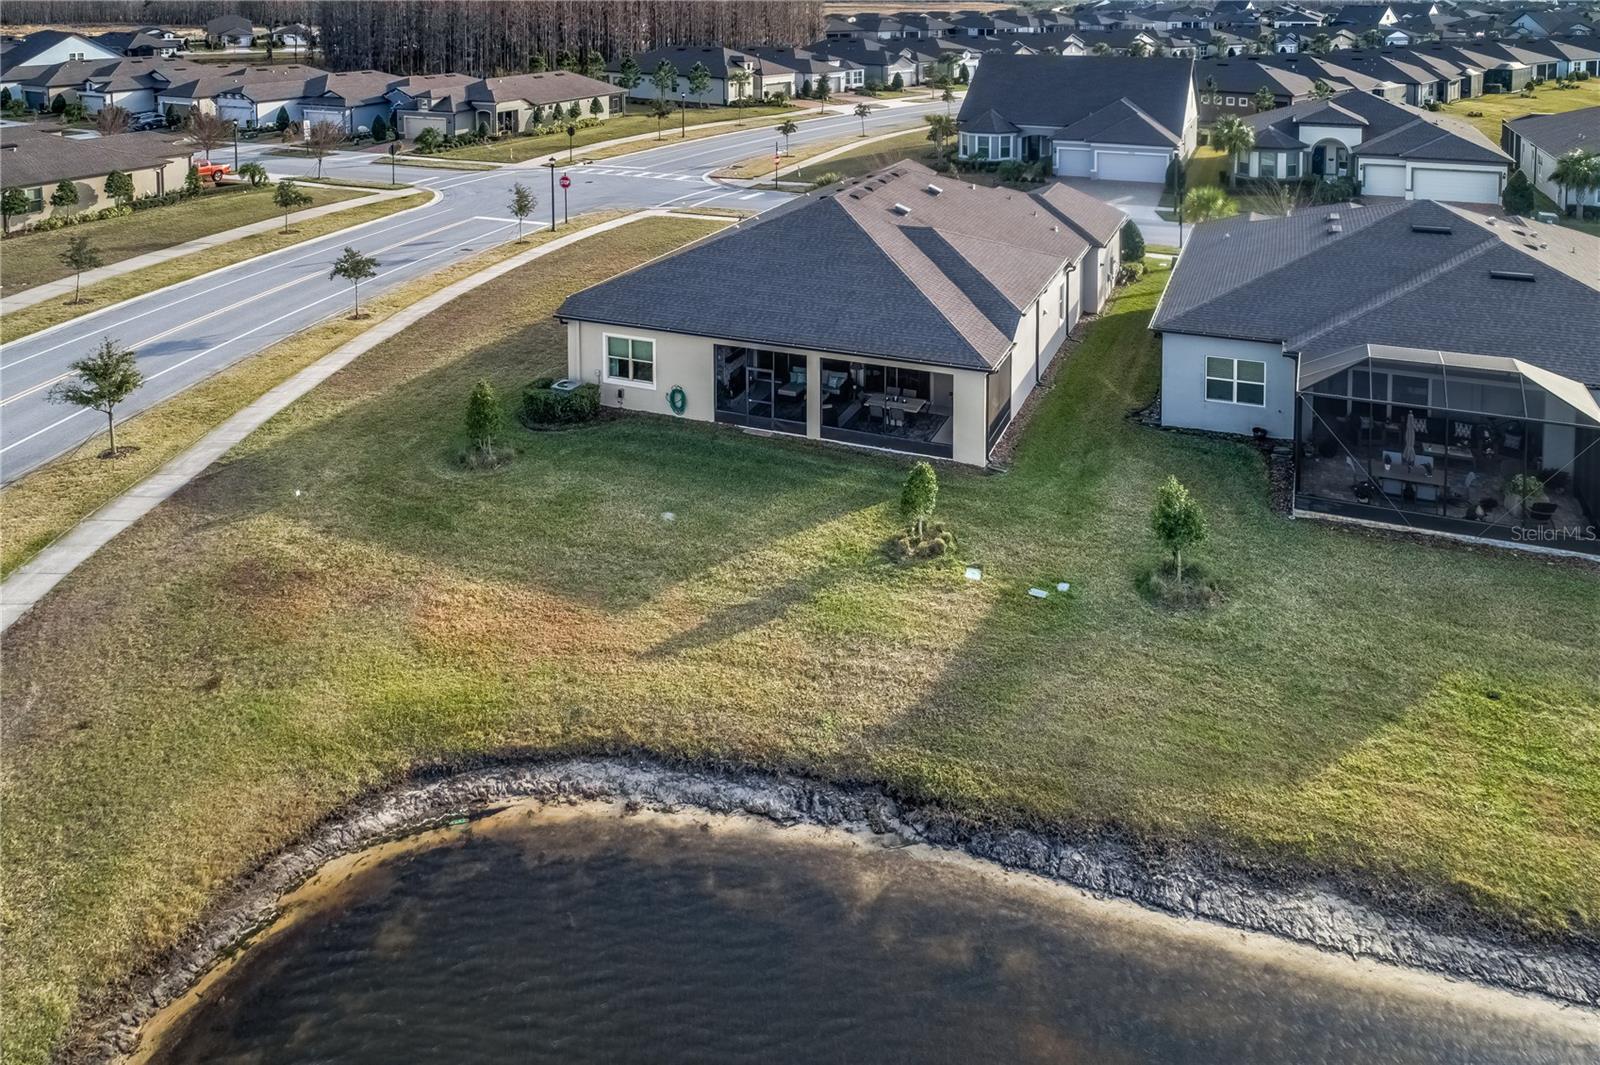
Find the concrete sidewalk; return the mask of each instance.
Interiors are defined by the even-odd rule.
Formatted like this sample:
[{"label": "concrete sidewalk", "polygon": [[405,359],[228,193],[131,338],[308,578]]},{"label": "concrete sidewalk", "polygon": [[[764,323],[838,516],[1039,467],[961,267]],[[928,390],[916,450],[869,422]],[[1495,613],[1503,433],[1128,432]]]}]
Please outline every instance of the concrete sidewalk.
[{"label": "concrete sidewalk", "polygon": [[271,389],[231,417],[147,479],[115,498],[17,569],[0,584],[0,632],[15,622],[54,586],[116,536],[211,465],[274,416],[366,352],[460,296],[530,262],[595,235],[651,217],[706,217],[729,222],[720,216],[699,216],[662,209],[650,209],[595,225],[531,249],[460,280],[394,314]]},{"label": "concrete sidewalk", "polygon": [[[283,222],[280,216],[222,231],[175,246],[117,262],[82,273],[82,284],[86,286],[185,256],[203,253],[207,249],[282,227]],[[75,278],[71,276],[0,298],[0,310],[7,312],[19,310],[50,299],[69,297],[75,289]],[[369,195],[324,205],[295,213],[292,220],[300,222],[410,194],[419,190],[407,188],[396,190],[378,190]],[[302,186],[344,189],[349,187],[320,185],[316,181],[295,179]]]}]

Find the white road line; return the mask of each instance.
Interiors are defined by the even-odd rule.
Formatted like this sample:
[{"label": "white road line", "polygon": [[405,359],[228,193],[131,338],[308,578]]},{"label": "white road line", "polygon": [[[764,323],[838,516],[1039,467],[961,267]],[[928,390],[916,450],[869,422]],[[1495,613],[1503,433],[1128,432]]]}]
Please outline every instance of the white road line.
[{"label": "white road line", "polygon": [[[225,346],[334,298],[341,298],[345,295],[340,292],[330,294],[269,321],[258,325],[174,364],[146,376],[146,382],[156,379]],[[2,454],[51,430],[80,415],[90,413],[88,409],[80,409],[10,444],[0,448]],[[472,241],[464,241],[459,244],[442,249],[422,258],[376,275],[372,280],[376,280],[394,273],[417,265],[427,259],[463,246]],[[307,323],[302,329],[318,324],[328,316],[324,315]],[[493,232],[479,236],[492,236]]]},{"label": "white road line", "polygon": [[[40,356],[86,340],[96,334],[106,334],[108,330],[124,326],[149,315],[205,294],[242,283],[270,270],[280,269],[327,253],[332,249],[320,249],[315,251],[186,295],[162,305],[139,313],[107,326],[99,327],[70,339],[0,365],[0,371],[9,370]],[[157,341],[175,331],[203,321],[227,310],[250,303],[321,273],[319,271],[303,274],[266,292],[259,292],[228,306],[178,324],[158,334],[133,342],[132,346],[137,347]],[[413,235],[374,250],[374,256],[465,224],[472,219],[462,219],[420,234]],[[389,229],[405,228],[402,224]]]},{"label": "white road line", "polygon": [[741,200],[748,200],[760,196],[761,192],[752,192],[737,198]]},{"label": "white road line", "polygon": [[[36,353],[42,354],[68,344],[79,343],[95,334],[123,326],[138,319],[223,288],[247,282],[269,271],[296,264],[327,253],[328,249],[319,247],[294,256],[251,268],[250,264],[280,253],[272,252],[234,265],[246,268],[244,273],[229,272],[229,267],[219,268],[218,274],[226,274],[226,280],[200,289],[185,289],[175,298],[106,326],[98,326],[67,341]],[[383,222],[390,222],[361,236],[376,236],[415,225],[421,218],[408,218],[403,220],[378,219],[344,230],[339,230],[280,251],[288,251],[347,235],[357,229]],[[86,321],[117,310],[130,300],[119,303],[18,339],[9,345],[0,345],[0,355],[9,347],[26,343],[49,333],[82,325]],[[19,364],[32,356],[28,356],[8,364],[0,364],[0,370]],[[179,282],[167,288],[176,289],[186,282]]]}]

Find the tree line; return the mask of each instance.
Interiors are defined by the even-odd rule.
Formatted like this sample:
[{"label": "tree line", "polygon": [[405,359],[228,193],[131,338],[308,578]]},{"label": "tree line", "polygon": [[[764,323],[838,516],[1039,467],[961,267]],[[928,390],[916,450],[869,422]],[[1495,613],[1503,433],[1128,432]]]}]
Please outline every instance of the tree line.
[{"label": "tree line", "polygon": [[139,25],[198,26],[221,15],[239,14],[264,27],[294,22],[307,22],[315,16],[317,4],[312,0],[144,0],[135,4],[122,0],[7,0],[0,12],[0,22],[11,25],[100,26]]},{"label": "tree line", "polygon": [[379,69],[404,75],[453,71],[480,76],[494,76],[573,65],[571,57],[595,54],[606,59],[659,47],[719,44],[791,47],[815,40],[823,30],[822,4],[817,0],[498,0],[467,3],[432,0],[322,0],[314,13],[326,64],[334,70]]}]

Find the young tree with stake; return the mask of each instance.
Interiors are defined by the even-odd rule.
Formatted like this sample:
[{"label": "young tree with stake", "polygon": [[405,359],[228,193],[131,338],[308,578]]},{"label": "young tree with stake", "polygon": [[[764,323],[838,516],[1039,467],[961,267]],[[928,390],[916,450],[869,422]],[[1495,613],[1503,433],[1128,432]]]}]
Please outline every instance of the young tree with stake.
[{"label": "young tree with stake", "polygon": [[71,364],[69,368],[78,375],[77,379],[57,383],[47,395],[51,402],[64,403],[101,412],[107,416],[110,449],[101,456],[115,459],[116,455],[114,409],[142,385],[143,377],[137,367],[134,352],[123,348],[109,337],[105,337],[97,353]]},{"label": "young tree with stake", "polygon": [[687,76],[689,94],[698,98],[702,96],[709,90],[712,79],[709,69],[702,63],[697,61],[690,69]]},{"label": "young tree with stake", "polygon": [[72,304],[81,303],[81,275],[83,271],[95,269],[104,265],[103,260],[90,243],[89,238],[83,235],[75,235],[69,238],[68,245],[61,253],[60,260],[75,276],[75,289]]},{"label": "young tree with stake", "polygon": [[234,135],[234,124],[213,114],[202,112],[194,112],[188,120],[188,138],[205,156],[208,162],[213,151],[230,142]]},{"label": "young tree with stake", "polygon": [[730,87],[734,90],[735,102],[738,108],[738,115],[742,120],[742,114],[749,88],[752,81],[752,75],[748,70],[742,67],[735,67],[729,72],[727,80]]},{"label": "young tree with stake", "polygon": [[0,227],[5,233],[9,233],[9,223],[12,216],[27,213],[32,209],[32,201],[28,195],[23,189],[16,187],[6,187],[0,194],[0,221]]},{"label": "young tree with stake", "polygon": [[470,395],[466,416],[466,429],[473,446],[488,459],[493,457],[495,440],[503,430],[505,422],[505,413],[503,404],[488,381],[480,379]]},{"label": "young tree with stake", "polygon": [[1205,540],[1208,532],[1208,525],[1202,509],[1176,477],[1170,475],[1159,487],[1151,521],[1152,528],[1159,542],[1171,555],[1175,565],[1177,583],[1181,588],[1183,576],[1183,552]]},{"label": "young tree with stake", "polygon": [[866,137],[865,120],[872,113],[873,109],[869,104],[862,102],[856,105],[853,113],[861,120],[861,130],[860,137]]},{"label": "young tree with stake", "polygon": [[312,202],[312,197],[299,189],[291,179],[286,178],[279,181],[275,189],[274,198],[275,205],[284,212],[285,219],[283,232],[288,234],[290,214],[293,210],[307,206]]},{"label": "young tree with stake", "polygon": [[329,279],[342,278],[352,282],[354,297],[354,310],[351,318],[359,319],[361,315],[359,308],[359,285],[361,281],[370,279],[376,275],[379,264],[377,260],[360,252],[355,248],[347,246],[340,257],[334,264]]},{"label": "young tree with stake", "polygon": [[927,520],[931,517],[936,505],[938,490],[937,476],[932,466],[925,461],[914,464],[904,483],[900,499],[901,516],[911,525],[911,530],[920,542],[924,534]]},{"label": "young tree with stake", "polygon": [[512,187],[512,197],[509,204],[509,211],[517,219],[518,229],[518,241],[522,238],[524,220],[533,212],[537,204],[537,199],[530,189],[520,182],[516,182]]},{"label": "young tree with stake", "polygon": [[618,86],[624,90],[622,94],[622,113],[626,116],[628,98],[632,91],[641,83],[643,76],[641,69],[631,53],[623,55],[619,69]]},{"label": "young tree with stake", "polygon": [[345,140],[346,132],[343,127],[333,122],[319,121],[311,126],[307,133],[306,144],[307,151],[316,161],[318,179],[322,176],[323,159]]}]

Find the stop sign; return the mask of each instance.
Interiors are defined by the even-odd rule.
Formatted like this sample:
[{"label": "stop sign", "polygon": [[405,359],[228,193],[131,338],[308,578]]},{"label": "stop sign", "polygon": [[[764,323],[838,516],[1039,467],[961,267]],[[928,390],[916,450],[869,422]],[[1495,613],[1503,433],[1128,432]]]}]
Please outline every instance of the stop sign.
[{"label": "stop sign", "polygon": [[560,180],[560,186],[564,189],[569,188],[571,184],[570,176],[563,174]]}]

